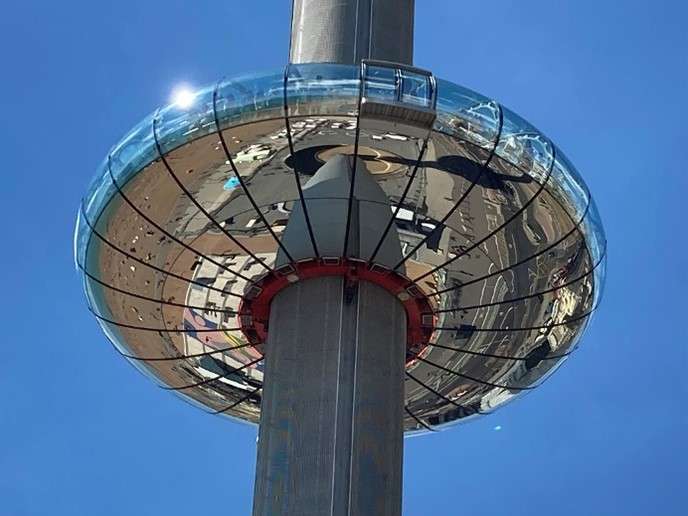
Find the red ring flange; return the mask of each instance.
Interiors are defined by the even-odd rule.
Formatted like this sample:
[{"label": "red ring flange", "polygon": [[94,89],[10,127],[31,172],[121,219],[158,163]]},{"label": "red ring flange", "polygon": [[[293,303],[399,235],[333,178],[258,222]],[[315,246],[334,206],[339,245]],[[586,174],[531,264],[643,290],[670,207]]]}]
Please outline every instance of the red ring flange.
[{"label": "red ring flange", "polygon": [[241,330],[251,344],[258,346],[264,343],[267,337],[271,301],[281,290],[301,280],[329,276],[344,277],[351,281],[367,281],[379,285],[397,298],[403,305],[407,314],[407,364],[419,355],[428,344],[436,324],[436,318],[428,298],[419,286],[403,275],[377,264],[371,265],[362,260],[337,258],[310,259],[283,266],[255,281],[246,291],[239,308],[239,322]]}]

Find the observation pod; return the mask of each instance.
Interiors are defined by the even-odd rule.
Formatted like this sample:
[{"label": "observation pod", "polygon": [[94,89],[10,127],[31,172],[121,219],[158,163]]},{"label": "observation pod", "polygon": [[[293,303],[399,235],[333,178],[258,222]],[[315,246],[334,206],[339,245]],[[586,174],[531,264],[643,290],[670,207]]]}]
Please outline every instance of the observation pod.
[{"label": "observation pod", "polygon": [[[406,434],[433,431],[489,413],[540,384],[574,351],[601,298],[604,283],[606,241],[596,206],[583,180],[561,150],[527,121],[490,99],[407,64],[365,59],[358,64],[293,62],[281,70],[235,77],[196,91],[187,103],[165,106],[144,119],[108,152],[80,207],[75,238],[76,260],[91,311],[116,349],[163,388],[212,413],[257,424],[267,395],[280,420],[278,391],[263,392],[267,376],[300,385],[354,385],[349,403],[398,374],[404,404],[397,407]],[[357,296],[354,331],[362,332],[362,321],[381,321],[368,335],[397,351],[374,354],[373,346],[360,346],[348,360],[367,371],[368,383],[342,376],[342,350],[335,345],[347,331],[341,304],[329,305],[341,290],[349,301]],[[315,408],[311,405],[288,409],[329,411],[325,400]],[[339,366],[321,361],[338,352]],[[298,333],[307,325],[321,333]],[[271,488],[258,483],[257,490],[267,494]],[[304,306],[307,296],[319,302]]]},{"label": "observation pod", "polygon": [[[421,300],[420,340],[407,345],[405,431],[425,431],[491,411],[540,383],[571,354],[601,298],[605,266],[605,238],[595,204],[582,178],[560,150],[525,120],[493,101],[457,85],[396,66],[364,63],[362,67],[326,64],[289,65],[286,70],[238,77],[198,91],[189,107],[168,106],[147,117],[111,149],[88,190],[79,212],[76,237],[76,258],[92,313],[116,348],[140,369],[182,396],[215,412],[256,423],[259,418],[263,335],[255,330],[266,318],[249,323],[241,318],[242,303],[266,282],[287,283],[302,270],[305,278],[348,267],[389,280],[397,297]],[[382,229],[365,256],[343,261],[345,243],[341,234],[339,255],[322,256],[306,231],[301,256],[279,244],[294,208],[323,202],[348,201],[348,191],[329,199],[308,199],[304,190],[324,162],[334,155],[354,156],[355,150],[368,175],[384,190],[388,201],[358,199],[359,204],[385,214]],[[393,231],[398,235],[404,255],[397,263],[381,262],[377,244]],[[280,251],[294,260],[276,263]]]}]

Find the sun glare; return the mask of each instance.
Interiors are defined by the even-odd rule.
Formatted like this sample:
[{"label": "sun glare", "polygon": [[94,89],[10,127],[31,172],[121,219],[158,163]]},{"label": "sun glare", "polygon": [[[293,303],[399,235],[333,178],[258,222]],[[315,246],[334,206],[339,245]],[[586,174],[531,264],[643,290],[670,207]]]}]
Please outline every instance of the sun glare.
[{"label": "sun glare", "polygon": [[195,93],[189,88],[185,86],[180,86],[173,91],[172,96],[172,102],[177,106],[182,109],[186,109],[192,106],[194,102],[195,97]]}]

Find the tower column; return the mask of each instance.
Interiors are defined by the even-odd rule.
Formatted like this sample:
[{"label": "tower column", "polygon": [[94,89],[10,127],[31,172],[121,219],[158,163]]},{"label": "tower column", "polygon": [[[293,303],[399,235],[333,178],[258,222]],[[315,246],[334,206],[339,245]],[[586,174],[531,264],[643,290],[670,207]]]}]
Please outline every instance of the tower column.
[{"label": "tower column", "polygon": [[266,351],[265,379],[262,399],[253,516],[341,516],[358,515],[399,516],[401,512],[403,437],[403,380],[406,334],[406,314],[402,304],[386,290],[372,283],[352,282],[342,277],[321,277],[298,282],[279,293],[272,302]]},{"label": "tower column", "polygon": [[389,61],[410,65],[413,61],[414,6],[415,0],[294,0],[293,4],[290,55],[290,63],[324,62],[350,64],[358,64],[363,59],[373,59]]}]

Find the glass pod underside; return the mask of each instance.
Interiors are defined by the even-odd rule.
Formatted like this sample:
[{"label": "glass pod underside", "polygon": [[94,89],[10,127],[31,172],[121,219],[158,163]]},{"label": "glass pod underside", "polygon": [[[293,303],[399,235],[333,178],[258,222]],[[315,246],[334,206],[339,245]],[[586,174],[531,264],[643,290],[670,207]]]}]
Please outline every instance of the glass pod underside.
[{"label": "glass pod underside", "polygon": [[[406,432],[430,430],[490,412],[543,382],[572,352],[600,301],[604,278],[606,241],[596,208],[585,183],[560,150],[528,123],[495,102],[457,85],[394,72],[340,65],[290,65],[287,70],[240,77],[199,91],[188,108],[171,105],[146,118],[118,143],[104,160],[81,206],[75,239],[75,251],[89,305],[109,339],[142,372],[205,410],[254,423],[259,421],[263,364],[261,347],[248,343],[236,314],[246,292],[257,279],[273,270],[281,236],[295,203],[302,203],[301,188],[330,156],[357,152],[388,197],[391,226],[399,232],[405,258],[397,266],[430,298],[436,327],[429,344],[406,364]],[[386,116],[366,111],[376,104],[392,106]],[[394,118],[394,110],[407,109],[418,117]],[[377,256],[363,257],[373,265]]]}]

